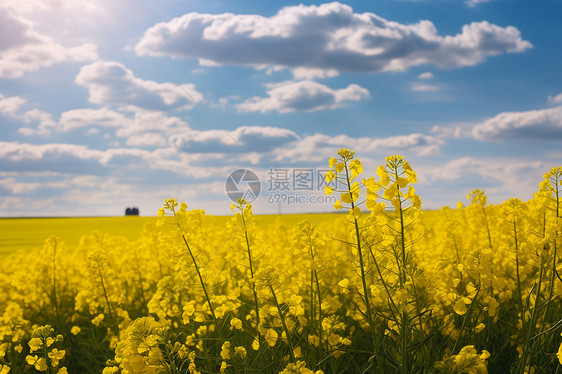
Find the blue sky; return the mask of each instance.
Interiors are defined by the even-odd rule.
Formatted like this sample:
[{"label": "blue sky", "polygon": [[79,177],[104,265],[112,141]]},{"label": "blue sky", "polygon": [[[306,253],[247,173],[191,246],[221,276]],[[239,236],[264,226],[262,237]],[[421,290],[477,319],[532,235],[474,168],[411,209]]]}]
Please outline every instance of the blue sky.
[{"label": "blue sky", "polygon": [[[142,215],[154,215],[164,199],[172,196],[214,214],[228,214],[230,203],[224,184],[231,171],[241,168],[253,169],[262,182],[261,195],[254,203],[256,213],[333,211],[331,202],[310,201],[322,193],[314,179],[311,191],[295,189],[294,177],[299,170],[312,170],[315,177],[340,147],[352,148],[364,164],[365,176],[372,176],[387,155],[403,154],[420,176],[417,188],[426,209],[455,204],[474,188],[484,189],[495,204],[511,196],[529,200],[547,169],[562,164],[562,51],[560,44],[562,7],[558,1],[478,0],[395,0],[328,2],[220,1],[209,2],[165,0],[160,2],[67,0],[0,0],[0,216],[58,216],[121,215],[127,206],[138,206]],[[301,198],[302,204],[272,204],[271,197],[280,194]],[[271,181],[290,182],[288,190],[273,190]]]}]

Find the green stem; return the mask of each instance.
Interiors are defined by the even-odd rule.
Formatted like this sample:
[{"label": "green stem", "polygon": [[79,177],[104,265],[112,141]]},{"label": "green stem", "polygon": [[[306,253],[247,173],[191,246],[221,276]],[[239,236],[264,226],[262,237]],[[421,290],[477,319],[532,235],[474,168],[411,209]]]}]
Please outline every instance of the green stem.
[{"label": "green stem", "polygon": [[281,310],[280,305],[276,296],[276,294],[270,282],[268,285],[272,294],[274,302],[279,314],[282,325],[283,328],[286,336],[288,345],[290,350],[290,356],[293,362],[297,362],[296,361],[294,354],[294,349],[291,341],[290,336],[285,320],[285,315],[283,311]]},{"label": "green stem", "polygon": [[463,331],[464,332],[467,322],[469,319],[471,315],[479,293],[481,288],[481,282],[479,282],[476,293],[473,299],[472,299],[470,307],[463,319],[463,324],[462,322],[461,328],[459,332],[459,335],[452,350],[452,354],[455,354],[459,342],[461,339]]},{"label": "green stem", "polygon": [[[372,335],[373,340],[373,344],[375,344],[375,338],[374,327],[371,310],[370,303],[369,292],[366,281],[366,275],[365,268],[362,251],[359,226],[357,219],[354,216],[354,222],[358,253],[360,264],[361,277],[364,294],[364,300],[366,307],[366,313],[370,327]],[[351,184],[349,174],[349,169],[345,163],[346,179],[350,196],[352,211],[355,207],[351,190]]]},{"label": "green stem", "polygon": [[[202,275],[196,261],[193,253],[184,235],[182,233],[181,235],[183,240],[187,248],[199,278],[205,297],[211,313],[213,319],[218,329],[217,319],[214,310],[212,306],[211,301],[204,282],[202,276]],[[178,226],[179,228],[179,223]]]},{"label": "green stem", "polygon": [[99,262],[96,262],[98,270],[105,299],[107,304],[108,310],[112,324],[113,329],[115,334],[118,335],[118,331],[117,327],[112,311],[108,297],[104,281],[102,274],[101,269]]},{"label": "green stem", "polygon": [[[402,200],[400,197],[400,192],[398,184],[398,167],[394,166],[395,181],[397,188],[397,197],[399,204],[398,208],[400,216],[400,230],[401,252],[401,260],[402,260],[400,272],[400,284],[401,288],[404,288],[407,281],[407,258],[406,254],[404,220],[402,206]],[[401,344],[401,374],[408,374],[408,356],[407,349],[409,333],[409,318],[405,305],[403,306],[400,326]]]},{"label": "green stem", "polygon": [[322,347],[322,341],[323,329],[322,324],[323,316],[321,302],[322,304],[322,299],[320,290],[320,286],[317,272],[318,271],[314,270],[314,274],[316,282],[317,290],[318,303],[319,321],[319,354],[320,358],[321,358],[323,354],[322,352],[323,348]]},{"label": "green stem", "polygon": [[382,284],[389,300],[389,310],[391,311],[393,318],[394,322],[398,322],[397,321],[396,313],[400,312],[399,311],[399,309],[395,303],[393,299],[385,279],[384,279],[377,260],[372,250],[370,248],[369,251],[375,265],[375,269],[376,269]]},{"label": "green stem", "polygon": [[537,306],[539,302],[543,275],[544,271],[544,267],[541,262],[540,268],[538,284],[536,294],[532,315],[526,330],[525,337],[524,345],[523,349],[524,349],[522,357],[520,364],[520,372],[523,374],[525,371],[527,361],[531,347],[531,340],[534,333],[534,328],[536,323],[537,311],[538,310]]},{"label": "green stem", "polygon": [[[244,227],[245,237],[249,262],[249,264],[252,280],[252,287],[254,298],[255,309],[256,315],[257,327],[259,326],[260,322],[259,307],[257,294],[254,281],[253,259],[252,258],[246,223],[244,215],[243,209],[241,214]],[[257,328],[258,334],[259,336],[259,328]]]},{"label": "green stem", "polygon": [[57,294],[56,273],[56,258],[57,242],[55,239],[54,244],[54,246],[53,251],[54,249],[53,262],[53,301],[55,310],[55,314],[57,323],[58,324],[60,320],[58,303],[57,298]]},{"label": "green stem", "polygon": [[522,297],[521,283],[520,276],[519,253],[517,230],[515,216],[513,222],[514,232],[515,244],[516,266],[517,287],[518,297],[518,302],[520,310],[523,329],[525,332],[525,311],[523,306]]}]

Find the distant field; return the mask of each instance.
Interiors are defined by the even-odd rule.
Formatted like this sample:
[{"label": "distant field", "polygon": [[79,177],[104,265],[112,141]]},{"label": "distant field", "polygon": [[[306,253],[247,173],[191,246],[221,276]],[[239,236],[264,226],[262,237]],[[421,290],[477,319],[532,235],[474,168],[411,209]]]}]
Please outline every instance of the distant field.
[{"label": "distant field", "polygon": [[[63,240],[68,248],[72,249],[78,244],[80,237],[93,231],[123,236],[131,240],[137,239],[145,223],[155,223],[156,217],[130,217],[82,217],[60,218],[0,218],[0,255],[11,253],[20,250],[28,251],[42,246],[46,238],[52,235],[56,236]],[[278,220],[287,224],[293,224],[303,220],[308,220],[312,223],[321,224],[334,218],[334,214],[298,214],[276,215],[263,215],[258,218],[264,225],[268,225]],[[212,218],[225,223],[231,216],[216,216]]]},{"label": "distant field", "polygon": [[59,237],[65,242],[68,248],[72,248],[77,245],[81,236],[95,230],[102,232],[124,236],[131,240],[137,238],[145,223],[155,222],[155,217],[75,217],[71,218],[6,218],[0,219],[0,254],[10,253],[19,250],[31,250],[43,245],[46,238],[52,235]]}]

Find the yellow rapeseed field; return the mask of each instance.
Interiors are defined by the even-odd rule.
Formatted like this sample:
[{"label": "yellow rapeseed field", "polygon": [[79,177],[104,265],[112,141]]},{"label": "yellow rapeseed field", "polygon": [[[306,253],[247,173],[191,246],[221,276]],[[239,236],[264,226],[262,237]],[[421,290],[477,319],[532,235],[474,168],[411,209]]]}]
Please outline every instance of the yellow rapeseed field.
[{"label": "yellow rapeseed field", "polygon": [[68,247],[62,239],[52,236],[40,248],[3,255],[0,272],[0,374],[13,373],[257,373],[553,373],[561,371],[562,285],[560,251],[562,244],[562,166],[546,172],[532,200],[525,202],[515,198],[498,205],[489,204],[483,191],[475,190],[455,209],[443,208],[424,221],[420,198],[413,187],[418,177],[408,162],[400,156],[392,156],[371,175],[364,175],[361,163],[350,150],[341,149],[330,161],[327,181],[336,181],[344,190],[326,187],[326,194],[337,194],[336,208],[345,214],[310,215],[308,221],[253,216],[251,205],[242,199],[232,205],[232,217],[211,217],[172,198],[165,201],[157,219],[147,223],[136,238],[125,232],[92,232]]}]

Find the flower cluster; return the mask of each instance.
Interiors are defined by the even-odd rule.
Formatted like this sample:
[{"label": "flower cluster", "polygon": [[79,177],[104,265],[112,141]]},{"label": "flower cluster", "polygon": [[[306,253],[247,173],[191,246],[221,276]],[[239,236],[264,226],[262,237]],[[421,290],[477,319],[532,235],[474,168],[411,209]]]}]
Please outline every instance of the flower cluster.
[{"label": "flower cluster", "polygon": [[468,373],[504,372],[527,373],[557,372],[562,361],[562,168],[554,168],[544,175],[532,200],[510,199],[500,204],[491,204],[482,190],[471,191],[465,203],[435,211],[422,211],[422,202],[415,189],[418,176],[408,161],[397,155],[386,158],[379,167],[369,172],[351,150],[342,149],[329,160],[326,194],[336,194],[335,210],[344,210],[344,214],[269,217],[253,215],[253,205],[242,199],[231,205],[231,217],[212,217],[175,199],[166,199],[153,224],[147,224],[135,241],[94,231],[83,236],[77,248],[68,248],[58,238],[48,238],[43,247],[35,251],[4,256],[0,273],[0,374],[29,372],[126,374],[139,373],[297,373],[301,374],[409,372]]}]

